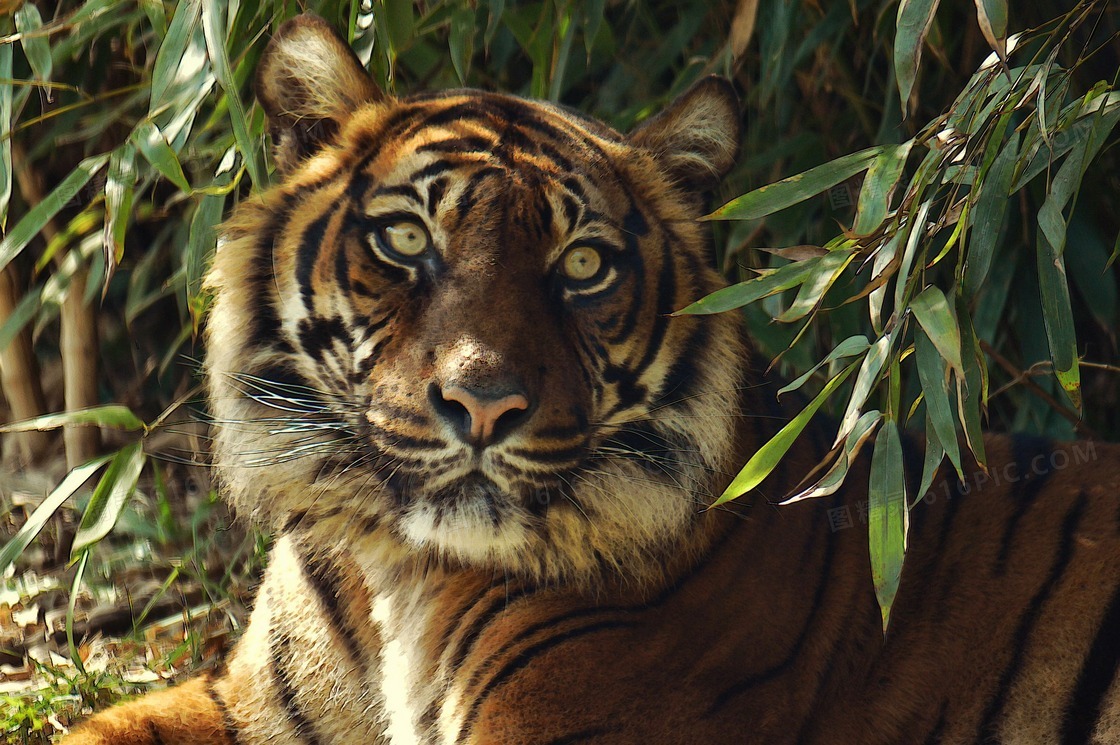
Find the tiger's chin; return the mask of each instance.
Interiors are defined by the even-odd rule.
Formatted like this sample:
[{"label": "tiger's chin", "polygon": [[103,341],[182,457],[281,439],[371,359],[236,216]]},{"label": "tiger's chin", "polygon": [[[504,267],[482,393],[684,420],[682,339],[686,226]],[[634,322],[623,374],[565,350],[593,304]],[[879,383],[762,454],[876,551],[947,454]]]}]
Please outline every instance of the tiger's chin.
[{"label": "tiger's chin", "polygon": [[482,474],[473,474],[442,487],[424,498],[412,500],[407,510],[397,519],[397,529],[407,542],[419,549],[428,550],[471,564],[507,564],[513,561],[529,543],[531,535],[528,516],[511,495]]}]

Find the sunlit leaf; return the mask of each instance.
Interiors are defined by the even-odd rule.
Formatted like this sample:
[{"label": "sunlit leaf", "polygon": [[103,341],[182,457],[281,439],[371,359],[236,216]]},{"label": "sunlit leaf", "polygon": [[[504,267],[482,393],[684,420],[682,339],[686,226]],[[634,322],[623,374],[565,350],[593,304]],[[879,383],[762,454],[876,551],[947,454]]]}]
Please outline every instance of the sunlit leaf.
[{"label": "sunlit leaf", "polygon": [[840,342],[832,351],[805,373],[789,384],[780,389],[777,393],[778,396],[797,390],[801,387],[822,367],[840,359],[864,353],[870,346],[866,337],[862,335],[848,337]]},{"label": "sunlit leaf", "polygon": [[821,406],[846,379],[855,368],[856,364],[852,363],[833,378],[810,403],[775,435],[756,451],[712,506],[717,506],[741,496],[759,485],[774,469]]},{"label": "sunlit leaf", "polygon": [[146,456],[140,443],[134,443],[118,451],[97,486],[83,515],[73,542],[71,556],[76,557],[85,549],[103,539],[115,525],[134,490],[146,460]]},{"label": "sunlit leaf", "polygon": [[883,420],[883,415],[879,410],[864,412],[845,439],[843,447],[839,453],[836,460],[824,475],[810,487],[782,501],[782,505],[833,494],[842,487],[852,463]]},{"label": "sunlit leaf", "polygon": [[929,286],[911,301],[911,308],[917,320],[944,359],[959,373],[963,373],[960,332],[956,320],[942,291],[937,287]]},{"label": "sunlit leaf", "polygon": [[102,242],[106,259],[106,287],[124,253],[125,239],[132,205],[137,173],[135,166],[135,151],[131,143],[124,143],[111,153],[105,191],[105,212]]},{"label": "sunlit leaf", "polygon": [[43,431],[55,429],[65,426],[97,426],[128,430],[141,430],[145,428],[144,423],[132,413],[128,407],[116,404],[47,415],[0,426],[0,432],[23,432],[36,430]]},{"label": "sunlit leaf", "polygon": [[879,381],[890,350],[892,338],[889,333],[875,342],[870,348],[861,363],[859,371],[836,437],[832,447],[839,445],[853,429],[862,412],[862,407]]},{"label": "sunlit leaf", "polygon": [[190,192],[191,188],[187,180],[177,155],[156,124],[148,119],[138,124],[132,134],[131,140],[145,157],[161,174],[184,192]]},{"label": "sunlit leaf", "polygon": [[760,218],[786,208],[818,194],[869,168],[875,160],[886,148],[881,145],[847,155],[807,171],[760,188],[732,200],[704,218],[708,220],[746,220]]},{"label": "sunlit leaf", "polygon": [[694,315],[718,313],[745,306],[758,300],[799,285],[807,279],[817,267],[819,259],[808,259],[804,261],[788,264],[769,273],[719,290],[674,313],[673,315]]},{"label": "sunlit leaf", "polygon": [[69,498],[95,473],[109,460],[111,456],[103,456],[77,467],[70,471],[62,481],[35,509],[13,538],[0,548],[0,576],[4,575],[9,566],[21,555],[65,501]]}]

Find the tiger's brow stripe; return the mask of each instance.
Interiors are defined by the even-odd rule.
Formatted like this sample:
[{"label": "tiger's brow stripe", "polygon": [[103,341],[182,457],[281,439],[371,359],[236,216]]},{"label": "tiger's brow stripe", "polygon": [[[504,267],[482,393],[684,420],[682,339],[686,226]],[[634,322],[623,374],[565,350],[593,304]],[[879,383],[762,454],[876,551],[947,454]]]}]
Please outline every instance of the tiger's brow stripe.
[{"label": "tiger's brow stripe", "polygon": [[1002,671],[995,691],[983,714],[977,733],[977,741],[998,739],[1000,725],[1010,689],[1017,678],[1034,631],[1044,606],[1061,580],[1073,555],[1077,530],[1087,506],[1087,494],[1081,490],[1075,503],[1069,510],[1060,527],[1060,541],[1055,558],[1047,575],[1030,600],[1026,608],[1020,616],[1011,644],[1011,658]]},{"label": "tiger's brow stripe", "polygon": [[331,210],[309,223],[300,237],[297,251],[296,272],[297,282],[305,308],[311,314],[315,314],[314,299],[315,292],[314,281],[314,272],[326,238],[327,229],[336,212]]},{"label": "tiger's brow stripe", "polygon": [[1061,733],[1063,745],[1089,745],[1095,726],[1101,721],[1106,693],[1116,685],[1117,672],[1120,667],[1120,585],[1114,591],[1104,612],[1089,650],[1085,656],[1072,693],[1068,700]]}]

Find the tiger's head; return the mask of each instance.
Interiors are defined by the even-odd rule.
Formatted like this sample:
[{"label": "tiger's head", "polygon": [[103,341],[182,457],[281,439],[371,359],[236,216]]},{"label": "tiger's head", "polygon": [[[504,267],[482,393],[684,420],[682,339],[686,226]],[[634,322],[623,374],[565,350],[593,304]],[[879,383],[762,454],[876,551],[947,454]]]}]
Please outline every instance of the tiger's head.
[{"label": "tiger's head", "polygon": [[243,202],[228,222],[208,282],[215,296],[208,327],[207,377],[215,428],[216,460],[225,489],[239,509],[276,526],[300,526],[312,540],[373,545],[395,561],[436,560],[553,580],[585,580],[609,570],[643,578],[662,565],[666,552],[680,550],[703,508],[731,471],[743,347],[733,318],[667,315],[720,286],[701,216],[704,198],[733,163],[739,137],[737,102],[729,83],[704,79],[628,136],[558,105],[470,89],[392,98],[380,91],[345,43],[320,19],[303,15],[285,25],[263,53],[256,84],[274,138],[278,186]]}]

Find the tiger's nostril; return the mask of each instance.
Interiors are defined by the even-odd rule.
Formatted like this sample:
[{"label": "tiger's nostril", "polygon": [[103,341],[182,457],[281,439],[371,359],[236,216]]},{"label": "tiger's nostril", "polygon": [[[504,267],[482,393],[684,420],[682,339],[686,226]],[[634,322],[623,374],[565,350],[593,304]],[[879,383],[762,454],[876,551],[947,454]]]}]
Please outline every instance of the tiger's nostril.
[{"label": "tiger's nostril", "polygon": [[429,398],[436,413],[451,426],[461,439],[477,448],[484,448],[501,440],[527,419],[531,408],[531,403],[526,395],[518,389],[511,390],[506,388],[500,392],[474,390],[454,384],[441,387],[433,383],[429,388]]}]

